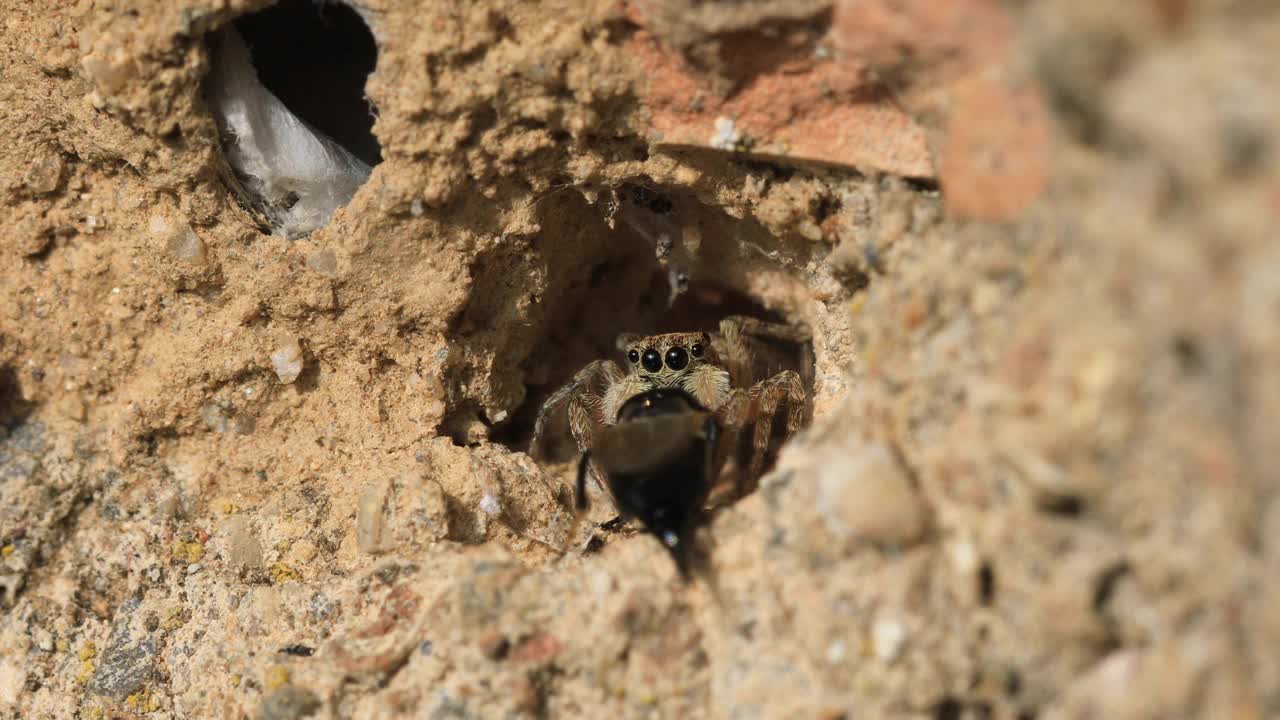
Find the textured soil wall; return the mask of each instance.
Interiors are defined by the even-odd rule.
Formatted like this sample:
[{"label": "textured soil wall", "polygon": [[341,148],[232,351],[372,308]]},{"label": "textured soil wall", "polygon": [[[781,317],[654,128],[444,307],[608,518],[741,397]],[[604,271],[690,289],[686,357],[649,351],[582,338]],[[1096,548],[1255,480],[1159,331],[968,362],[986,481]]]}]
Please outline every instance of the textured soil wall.
[{"label": "textured soil wall", "polygon": [[[366,85],[382,162],[325,227],[291,240],[276,232],[225,161],[226,136],[209,106],[213,32],[269,4],[252,0],[0,1],[0,718],[685,717],[732,718],[1256,718],[1280,716],[1280,371],[1280,85],[1280,7],[1267,0],[1058,1],[698,0],[366,0],[353,4],[377,41],[376,68]],[[735,312],[804,327],[812,423],[788,444],[755,493],[717,513],[708,530],[714,578],[685,586],[651,537],[598,530],[608,506],[575,525],[570,500],[574,457],[562,423],[543,462],[525,455],[534,415],[545,397],[591,359],[614,356],[617,333],[708,329]]]}]

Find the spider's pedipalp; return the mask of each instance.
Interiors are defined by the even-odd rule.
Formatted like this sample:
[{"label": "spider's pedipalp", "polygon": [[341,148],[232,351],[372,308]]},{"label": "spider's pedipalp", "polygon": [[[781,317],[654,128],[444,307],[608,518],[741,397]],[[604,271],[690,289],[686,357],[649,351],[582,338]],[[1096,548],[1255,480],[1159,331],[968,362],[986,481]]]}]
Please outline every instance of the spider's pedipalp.
[{"label": "spider's pedipalp", "polygon": [[698,368],[687,374],[681,383],[681,387],[705,407],[714,410],[719,409],[727,399],[731,389],[731,385],[729,373],[719,366],[708,364],[700,364]]}]

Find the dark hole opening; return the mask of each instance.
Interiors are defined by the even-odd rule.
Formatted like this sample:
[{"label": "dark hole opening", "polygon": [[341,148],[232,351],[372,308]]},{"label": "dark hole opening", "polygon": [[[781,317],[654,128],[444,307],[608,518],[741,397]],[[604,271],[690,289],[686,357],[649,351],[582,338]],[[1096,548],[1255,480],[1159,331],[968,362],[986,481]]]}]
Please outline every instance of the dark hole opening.
[{"label": "dark hole opening", "polygon": [[959,720],[962,716],[964,708],[963,704],[954,698],[945,698],[933,706],[933,717],[937,720]]},{"label": "dark hole opening", "polygon": [[373,133],[374,108],[365,96],[365,82],[376,66],[377,47],[370,30],[358,14],[346,4],[308,0],[284,0],[259,12],[237,18],[233,23],[249,48],[260,81],[296,115],[341,145],[371,167],[381,160],[380,147]]},{"label": "dark hole opening", "polygon": [[1083,499],[1072,495],[1060,495],[1054,494],[1039,499],[1039,507],[1048,514],[1071,518],[1078,517],[1083,514],[1085,507]]},{"label": "dark hole opening", "polygon": [[979,567],[978,580],[978,593],[980,604],[988,607],[993,603],[996,589],[995,584],[995,574],[990,562],[985,562]]},{"label": "dark hole opening", "polygon": [[8,367],[0,367],[0,437],[4,436],[6,432],[24,423],[35,408],[35,404],[25,400],[15,371]]}]

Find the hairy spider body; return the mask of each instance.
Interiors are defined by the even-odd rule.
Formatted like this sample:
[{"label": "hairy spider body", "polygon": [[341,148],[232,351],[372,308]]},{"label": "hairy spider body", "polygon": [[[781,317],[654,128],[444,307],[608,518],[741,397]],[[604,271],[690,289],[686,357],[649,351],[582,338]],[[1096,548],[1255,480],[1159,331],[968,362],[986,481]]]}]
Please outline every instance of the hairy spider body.
[{"label": "hairy spider body", "polygon": [[646,390],[626,400],[619,409],[616,423],[601,430],[596,436],[594,446],[583,452],[579,463],[575,502],[579,511],[587,510],[586,477],[590,462],[599,469],[623,519],[635,517],[660,541],[670,554],[682,576],[687,580],[697,556],[694,534],[703,516],[715,471],[718,422],[686,390],[676,387],[660,387]]},{"label": "hairy spider body", "polygon": [[[644,336],[626,335],[618,337],[618,347],[626,358],[626,371],[612,360],[596,360],[587,365],[547,399],[536,418],[530,452],[536,454],[550,417],[560,406],[567,406],[569,429],[582,453],[592,449],[601,430],[619,423],[621,409],[630,399],[652,390],[668,388],[680,390],[713,415],[724,432],[716,446],[718,469],[730,458],[736,474],[733,484],[738,495],[748,493],[763,469],[777,411],[785,402],[787,438],[800,428],[807,399],[798,374],[787,369],[752,385],[753,357],[747,341],[750,337],[778,339],[798,343],[809,337],[791,327],[733,315],[720,322],[719,333],[686,332]],[[750,426],[754,429],[745,453],[740,448],[743,430]],[[718,475],[707,480],[714,485],[720,479]]]}]

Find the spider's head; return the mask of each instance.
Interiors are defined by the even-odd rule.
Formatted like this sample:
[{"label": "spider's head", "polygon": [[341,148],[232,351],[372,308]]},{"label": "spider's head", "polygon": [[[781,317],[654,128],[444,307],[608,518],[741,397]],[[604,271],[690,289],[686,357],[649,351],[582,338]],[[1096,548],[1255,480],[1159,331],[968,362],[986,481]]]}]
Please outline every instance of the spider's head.
[{"label": "spider's head", "polygon": [[641,376],[655,387],[675,386],[681,383],[682,379],[691,374],[704,365],[718,365],[719,361],[711,346],[711,338],[707,333],[695,332],[691,333],[670,333],[629,339],[624,348],[629,373]]}]

